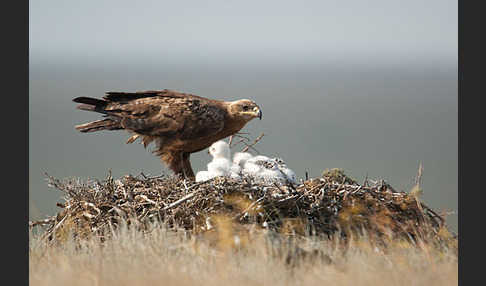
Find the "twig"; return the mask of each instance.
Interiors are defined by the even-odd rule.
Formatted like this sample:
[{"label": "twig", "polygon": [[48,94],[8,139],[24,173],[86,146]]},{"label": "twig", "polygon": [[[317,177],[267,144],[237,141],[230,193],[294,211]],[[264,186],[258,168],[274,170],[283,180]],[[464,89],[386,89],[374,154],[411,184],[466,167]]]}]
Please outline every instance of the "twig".
[{"label": "twig", "polygon": [[53,228],[51,231],[46,232],[42,238],[41,237],[41,241],[43,241],[51,235],[49,234],[54,234],[57,229],[59,228],[69,215],[70,214],[66,214]]},{"label": "twig", "polygon": [[245,140],[249,141],[245,138],[241,139],[239,139],[241,140],[234,144],[234,146],[235,146],[243,142],[243,144]]},{"label": "twig", "polygon": [[[191,193],[173,203],[170,204],[162,209],[162,211],[165,211],[176,206],[189,199],[195,196],[197,192],[198,191],[195,191]],[[189,190],[194,187],[199,185],[201,184],[195,184],[188,188],[186,186],[186,190]]]},{"label": "twig", "polygon": [[440,222],[440,226],[444,225],[445,221],[445,219],[441,216],[435,212],[430,208],[424,204],[422,203],[420,203],[421,207],[426,209],[428,212],[432,213],[435,217],[440,219],[441,223]]},{"label": "twig", "polygon": [[264,135],[264,133],[263,133],[259,136],[258,136],[252,144],[246,146],[241,152],[247,152],[249,148],[251,148],[255,150],[255,151],[257,150],[253,148],[254,145],[259,142]]},{"label": "twig", "polygon": [[[234,147],[241,143],[245,141],[250,141],[250,139],[248,137],[239,135],[243,133],[237,133],[230,136],[230,140],[229,142],[230,148]],[[232,145],[234,138],[238,137],[241,138],[237,143],[233,144]]]},{"label": "twig", "polygon": [[280,187],[275,181],[273,184],[276,188],[277,186],[277,188],[281,193],[285,193],[286,192],[282,189]]},{"label": "twig", "polygon": [[419,167],[415,181],[416,185],[419,186],[420,186],[423,172],[423,167],[421,161],[419,164]]},{"label": "twig", "polygon": [[233,217],[232,219],[237,219],[235,218],[241,217],[257,204],[262,201],[265,197],[265,195],[263,196],[250,204],[247,208],[240,213]]},{"label": "twig", "polygon": [[369,186],[368,179],[368,173],[366,173],[366,175],[365,179],[363,183],[363,186],[366,186],[364,187]]},{"label": "twig", "polygon": [[50,224],[52,221],[53,220],[49,218],[47,219],[35,221],[29,221],[29,227],[33,227],[39,225]]},{"label": "twig", "polygon": [[143,171],[141,171],[139,176],[140,176],[144,177],[142,178],[146,180],[156,179],[164,177],[164,174],[163,173],[159,175],[153,176],[148,176],[143,173]]}]

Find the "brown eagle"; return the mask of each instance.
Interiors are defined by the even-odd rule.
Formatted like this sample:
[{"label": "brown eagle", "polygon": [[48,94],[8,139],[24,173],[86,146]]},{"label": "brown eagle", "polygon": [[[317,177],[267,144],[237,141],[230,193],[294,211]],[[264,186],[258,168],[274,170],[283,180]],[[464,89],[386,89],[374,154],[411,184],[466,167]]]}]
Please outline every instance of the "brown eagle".
[{"label": "brown eagle", "polygon": [[160,157],[175,174],[194,179],[194,174],[189,159],[191,153],[197,152],[209,147],[212,143],[234,134],[243,128],[253,118],[262,118],[262,113],[258,105],[252,100],[244,99],[229,102],[210,99],[190,94],[165,89],[160,91],[144,91],[131,93],[123,92],[107,92],[102,99],[86,97],[78,97],[72,100],[81,104],[77,106],[78,109],[97,112],[103,114],[104,119],[75,126],[80,132],[93,132],[103,130],[117,130],[124,129],[133,134],[125,143],[132,143],[140,137],[145,147],[154,141],[156,148],[153,152]]}]

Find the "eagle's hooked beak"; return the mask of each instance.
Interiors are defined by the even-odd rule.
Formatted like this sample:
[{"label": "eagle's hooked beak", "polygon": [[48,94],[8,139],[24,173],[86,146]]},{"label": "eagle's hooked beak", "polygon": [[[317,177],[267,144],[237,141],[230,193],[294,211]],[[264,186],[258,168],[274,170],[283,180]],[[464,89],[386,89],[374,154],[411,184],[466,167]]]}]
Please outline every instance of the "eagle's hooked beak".
[{"label": "eagle's hooked beak", "polygon": [[262,117],[262,113],[261,110],[257,107],[255,107],[254,110],[257,114],[257,116],[261,121]]}]

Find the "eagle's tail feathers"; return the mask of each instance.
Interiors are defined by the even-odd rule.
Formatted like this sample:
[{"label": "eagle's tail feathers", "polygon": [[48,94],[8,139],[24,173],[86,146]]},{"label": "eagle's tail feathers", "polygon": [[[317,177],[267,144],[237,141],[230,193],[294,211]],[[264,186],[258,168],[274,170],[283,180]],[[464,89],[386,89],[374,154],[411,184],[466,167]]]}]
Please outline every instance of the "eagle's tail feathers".
[{"label": "eagle's tail feathers", "polygon": [[93,132],[103,130],[114,130],[123,129],[119,123],[114,121],[110,119],[102,119],[104,120],[100,120],[87,123],[79,125],[76,125],[75,128],[81,132],[85,133],[89,132]]},{"label": "eagle's tail feathers", "polygon": [[96,111],[96,106],[92,105],[85,104],[81,104],[77,106],[77,109],[89,111]]},{"label": "eagle's tail feathers", "polygon": [[88,105],[103,106],[107,104],[108,103],[107,101],[94,98],[88,97],[78,97],[73,99],[74,102],[88,104]]},{"label": "eagle's tail feathers", "polygon": [[98,112],[102,113],[106,113],[107,112],[103,109],[107,106],[108,102],[107,101],[94,98],[86,97],[78,97],[72,100],[75,102],[80,103],[82,103],[76,107],[81,110],[82,110]]},{"label": "eagle's tail feathers", "polygon": [[165,92],[165,90],[163,91],[151,91],[129,92],[106,92],[105,96],[102,98],[110,102],[120,102],[132,100],[141,98],[152,97],[156,96],[162,92]]}]

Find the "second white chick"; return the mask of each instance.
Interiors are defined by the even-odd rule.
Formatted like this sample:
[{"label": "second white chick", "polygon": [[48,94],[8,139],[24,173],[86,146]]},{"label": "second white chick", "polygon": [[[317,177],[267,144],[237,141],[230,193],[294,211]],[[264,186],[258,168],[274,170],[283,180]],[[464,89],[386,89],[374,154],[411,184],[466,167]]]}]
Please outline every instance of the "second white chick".
[{"label": "second white chick", "polygon": [[209,153],[213,156],[213,160],[207,165],[208,171],[216,176],[229,176],[233,178],[240,178],[240,173],[238,169],[233,167],[235,166],[231,161],[231,152],[229,146],[229,144],[224,141],[220,140],[212,144],[209,149]]},{"label": "second white chick", "polygon": [[251,154],[247,152],[238,152],[234,154],[233,159],[233,163],[243,168],[243,167],[247,160],[253,157],[252,154]]},{"label": "second white chick", "polygon": [[278,163],[273,159],[269,158],[265,156],[261,156],[257,162],[261,167],[261,169],[256,176],[266,182],[281,182],[285,179],[285,175],[282,173],[278,167]]},{"label": "second white chick", "polygon": [[268,157],[259,155],[254,157],[253,157],[246,160],[243,165],[242,170],[242,174],[253,177],[257,176],[262,170],[262,165],[258,162],[262,160],[268,159]]},{"label": "second white chick", "polygon": [[231,167],[231,176],[233,177],[237,177],[241,176],[244,166],[247,160],[253,157],[250,153],[246,152],[238,152],[234,154],[233,159],[233,163]]},{"label": "second white chick", "polygon": [[262,180],[267,182],[274,181],[278,181],[283,178],[282,174],[279,170],[275,161],[266,156],[260,155],[254,157],[247,160],[244,166],[243,173],[244,174],[251,176],[259,180]]}]

